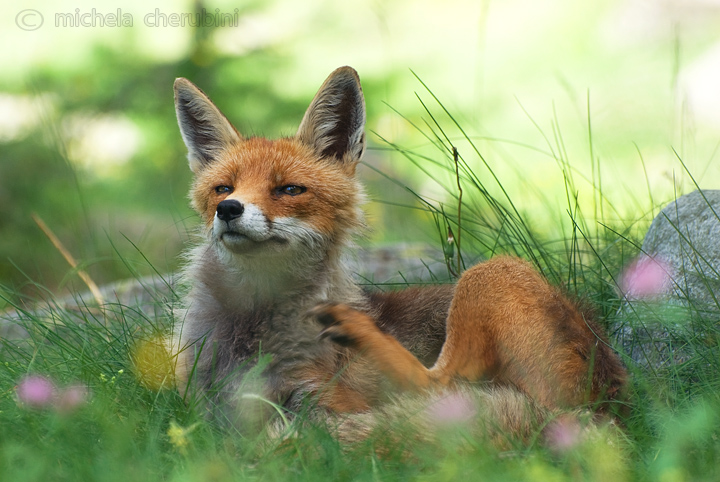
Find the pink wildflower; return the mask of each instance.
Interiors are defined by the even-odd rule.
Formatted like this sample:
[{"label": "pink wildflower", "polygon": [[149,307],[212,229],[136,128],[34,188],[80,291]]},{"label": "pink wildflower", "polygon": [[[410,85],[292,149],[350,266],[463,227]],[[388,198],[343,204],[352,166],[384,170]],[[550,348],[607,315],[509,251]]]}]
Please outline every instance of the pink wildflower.
[{"label": "pink wildflower", "polygon": [[556,453],[564,453],[569,451],[578,446],[581,441],[581,434],[582,430],[579,422],[576,417],[569,415],[565,415],[559,417],[548,424],[544,431],[547,446]]},{"label": "pink wildflower", "polygon": [[76,384],[68,387],[59,392],[56,398],[56,403],[55,408],[62,413],[68,413],[73,411],[82,405],[87,401],[89,394],[88,389],[82,385]]},{"label": "pink wildflower", "polygon": [[440,425],[447,425],[465,422],[473,418],[478,413],[473,402],[468,396],[461,393],[453,393],[436,400],[425,410],[430,420]]},{"label": "pink wildflower", "polygon": [[47,377],[36,375],[29,375],[20,380],[16,388],[17,401],[26,406],[39,409],[44,408],[50,408],[55,410],[60,413],[68,413],[76,409],[87,401],[89,395],[89,391],[85,386],[77,384],[70,385],[66,388],[60,389]]},{"label": "pink wildflower", "polygon": [[652,258],[645,255],[641,255],[628,266],[624,271],[621,278],[620,289],[625,296],[632,299],[645,298],[650,298],[666,293],[671,283],[670,266],[660,258]]},{"label": "pink wildflower", "polygon": [[55,396],[56,389],[51,380],[41,376],[32,375],[24,378],[19,382],[16,392],[19,401],[31,407],[40,408],[48,406],[52,403]]}]

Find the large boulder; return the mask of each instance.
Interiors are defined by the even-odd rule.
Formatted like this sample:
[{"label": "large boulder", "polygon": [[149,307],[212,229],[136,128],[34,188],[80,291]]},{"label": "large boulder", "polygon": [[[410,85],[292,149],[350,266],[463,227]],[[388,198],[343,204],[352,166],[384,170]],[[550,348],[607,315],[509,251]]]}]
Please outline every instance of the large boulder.
[{"label": "large boulder", "polygon": [[[626,300],[622,305],[620,314],[625,323],[618,332],[621,348],[639,365],[652,368],[675,367],[706,354],[697,352],[713,344],[706,343],[720,321],[720,190],[704,190],[684,195],[666,206],[653,221],[644,239],[641,257],[624,273],[624,293]],[[641,280],[640,289],[633,290],[632,281]],[[645,286],[653,286],[656,292],[648,292]]]},{"label": "large boulder", "polygon": [[667,264],[671,270],[671,276],[674,282],[669,288],[672,296],[685,302],[711,309],[718,308],[718,296],[720,296],[720,190],[693,191],[679,198],[665,207],[653,221],[645,237],[642,247],[644,253]]}]

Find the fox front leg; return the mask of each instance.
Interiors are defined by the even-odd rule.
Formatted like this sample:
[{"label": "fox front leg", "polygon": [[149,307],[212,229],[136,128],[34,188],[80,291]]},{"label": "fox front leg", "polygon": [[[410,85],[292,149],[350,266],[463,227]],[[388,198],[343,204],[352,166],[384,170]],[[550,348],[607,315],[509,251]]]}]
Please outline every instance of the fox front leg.
[{"label": "fox front leg", "polygon": [[357,350],[361,355],[373,362],[376,368],[388,378],[398,385],[400,389],[408,391],[416,391],[426,389],[432,385],[433,381],[427,368],[392,336],[381,331],[373,319],[365,313],[361,312],[343,304],[323,304],[312,310],[312,314],[324,327],[320,334],[320,338],[326,338],[340,345]]}]

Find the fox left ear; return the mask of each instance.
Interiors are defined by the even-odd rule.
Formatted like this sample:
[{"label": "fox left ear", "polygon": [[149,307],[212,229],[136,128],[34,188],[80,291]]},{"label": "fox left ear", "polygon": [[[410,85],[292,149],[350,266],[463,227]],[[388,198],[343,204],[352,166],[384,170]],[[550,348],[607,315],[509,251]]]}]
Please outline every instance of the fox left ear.
[{"label": "fox left ear", "polygon": [[191,170],[196,174],[209,164],[215,161],[224,150],[242,140],[240,135],[228,120],[204,93],[191,82],[183,78],[177,78],[174,84],[176,114],[182,137],[188,149],[188,158]]},{"label": "fox left ear", "polygon": [[365,146],[364,126],[366,117],[364,99],[357,71],[350,67],[341,67],[330,74],[319,90],[305,114],[295,137],[311,147],[322,157],[335,158],[340,161],[354,164],[361,159]]}]

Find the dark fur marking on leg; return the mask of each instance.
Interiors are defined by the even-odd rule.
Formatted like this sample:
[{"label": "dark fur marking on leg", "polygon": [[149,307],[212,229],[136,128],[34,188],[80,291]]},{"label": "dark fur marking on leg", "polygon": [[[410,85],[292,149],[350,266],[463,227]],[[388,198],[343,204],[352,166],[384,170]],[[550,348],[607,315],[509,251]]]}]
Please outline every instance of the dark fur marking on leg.
[{"label": "dark fur marking on leg", "polygon": [[339,321],[334,315],[331,311],[337,304],[323,304],[317,306],[310,311],[311,316],[315,317],[316,320],[322,325],[327,328],[338,323]]}]

